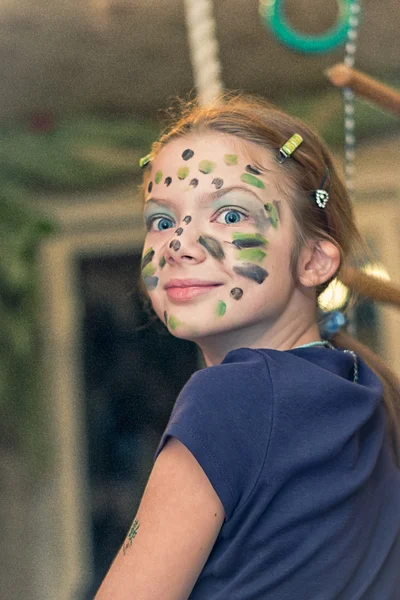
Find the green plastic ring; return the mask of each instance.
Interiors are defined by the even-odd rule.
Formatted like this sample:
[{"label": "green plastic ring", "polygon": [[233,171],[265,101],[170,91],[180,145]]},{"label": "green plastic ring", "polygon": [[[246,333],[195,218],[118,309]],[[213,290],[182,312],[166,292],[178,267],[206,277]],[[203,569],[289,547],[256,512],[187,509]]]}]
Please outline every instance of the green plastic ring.
[{"label": "green plastic ring", "polygon": [[317,36],[312,36],[296,32],[289,24],[285,18],[283,8],[284,0],[260,0],[260,13],[266,27],[271,29],[279,40],[295,50],[305,53],[323,53],[328,52],[346,41],[347,35],[349,28],[349,18],[351,14],[350,8],[354,0],[337,0],[339,9],[339,16],[335,25],[324,34]]}]

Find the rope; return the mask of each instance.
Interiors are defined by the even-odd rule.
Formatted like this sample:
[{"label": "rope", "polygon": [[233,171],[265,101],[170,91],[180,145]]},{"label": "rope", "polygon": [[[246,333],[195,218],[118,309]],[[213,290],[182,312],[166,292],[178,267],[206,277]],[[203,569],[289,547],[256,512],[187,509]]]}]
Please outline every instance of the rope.
[{"label": "rope", "polygon": [[211,104],[222,91],[221,72],[221,68],[218,56],[218,45],[216,37],[216,27],[213,12],[212,0],[184,0],[188,37],[191,54],[191,59],[194,78],[200,103],[203,105]]}]

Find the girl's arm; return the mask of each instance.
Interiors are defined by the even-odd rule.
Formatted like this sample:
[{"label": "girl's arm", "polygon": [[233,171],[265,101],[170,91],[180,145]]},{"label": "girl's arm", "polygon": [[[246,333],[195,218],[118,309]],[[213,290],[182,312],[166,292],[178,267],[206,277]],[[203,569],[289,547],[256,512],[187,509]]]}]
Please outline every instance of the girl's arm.
[{"label": "girl's arm", "polygon": [[136,516],[125,540],[94,600],[182,600],[187,599],[211,551],[223,523],[224,509],[217,495],[204,472],[190,451],[178,439],[171,437],[167,442],[156,461],[148,482]]}]

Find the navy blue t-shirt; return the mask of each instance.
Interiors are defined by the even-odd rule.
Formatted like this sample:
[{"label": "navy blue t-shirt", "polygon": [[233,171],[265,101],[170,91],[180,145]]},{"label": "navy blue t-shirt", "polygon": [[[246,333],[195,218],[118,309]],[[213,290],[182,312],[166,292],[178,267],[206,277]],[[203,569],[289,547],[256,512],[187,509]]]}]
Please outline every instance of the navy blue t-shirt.
[{"label": "navy blue t-shirt", "polygon": [[193,375],[178,398],[156,454],[160,452],[168,436],[175,436],[190,450],[207,475],[225,509],[225,520],[209,558],[190,595],[192,600],[400,600],[400,471],[396,466],[387,437],[381,383],[363,361],[358,360],[359,382],[353,383],[354,368],[353,357],[341,351],[319,346],[285,351],[240,349],[230,352],[221,365],[202,369]]}]

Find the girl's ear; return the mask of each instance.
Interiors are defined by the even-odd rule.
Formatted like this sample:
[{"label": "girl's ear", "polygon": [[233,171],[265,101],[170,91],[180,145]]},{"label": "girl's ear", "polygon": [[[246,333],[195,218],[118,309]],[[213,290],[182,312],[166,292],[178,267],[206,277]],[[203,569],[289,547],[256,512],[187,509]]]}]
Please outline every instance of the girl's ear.
[{"label": "girl's ear", "polygon": [[338,269],[340,264],[340,253],[338,248],[330,241],[324,240],[322,241],[309,241],[301,250],[298,262],[297,269],[298,280],[304,287],[314,287],[324,283],[334,276]]}]

